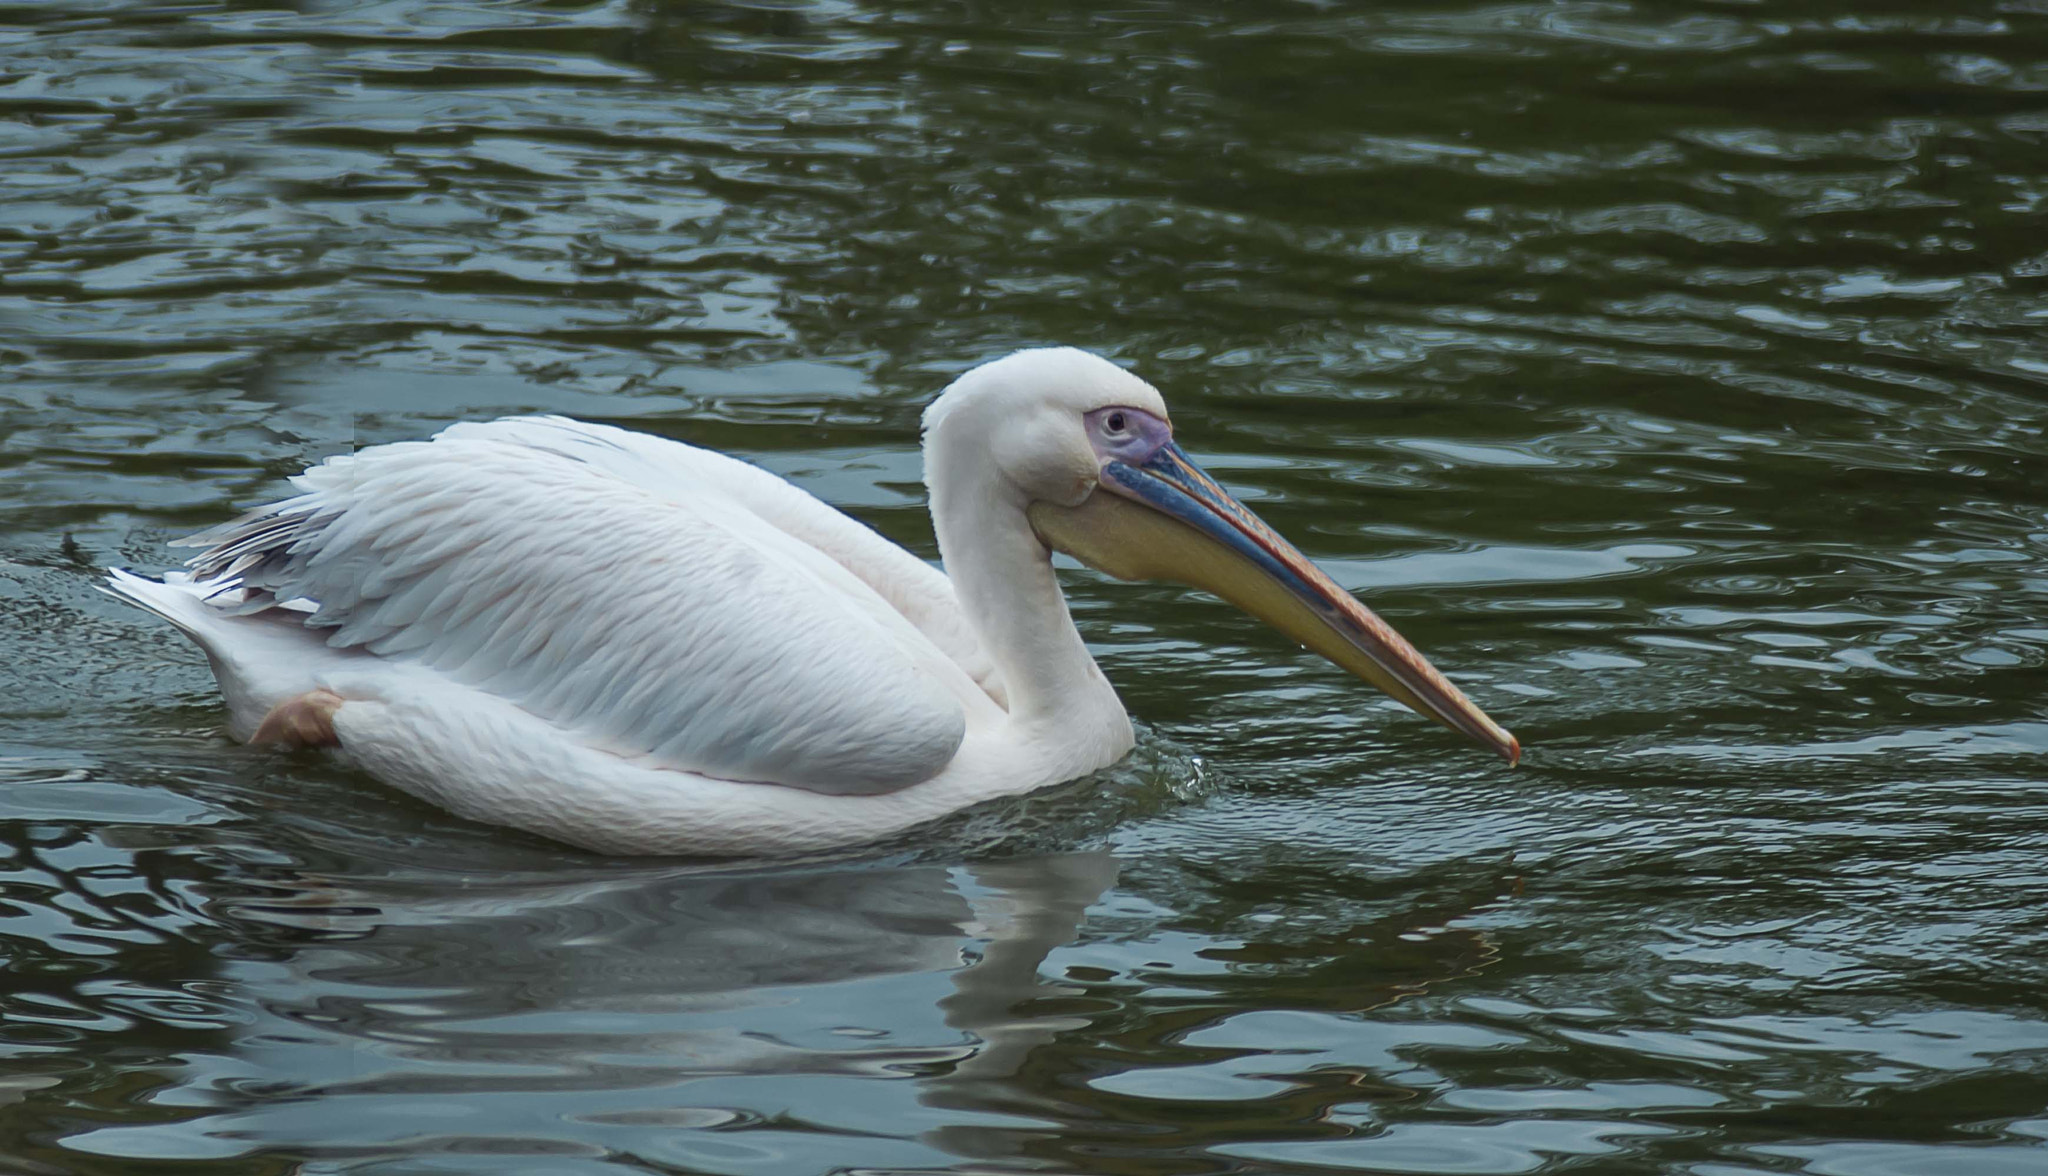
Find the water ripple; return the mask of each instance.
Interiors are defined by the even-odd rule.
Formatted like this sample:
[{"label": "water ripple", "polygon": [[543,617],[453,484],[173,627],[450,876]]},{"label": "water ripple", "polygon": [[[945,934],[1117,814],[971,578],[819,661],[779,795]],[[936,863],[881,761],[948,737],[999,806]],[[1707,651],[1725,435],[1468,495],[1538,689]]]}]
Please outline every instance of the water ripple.
[{"label": "water ripple", "polygon": [[[765,1171],[1143,1167],[1183,1170],[2036,1172],[2045,1143],[2042,885],[2048,548],[2042,41],[2028,3],[1661,6],[1604,0],[1261,9],[824,3],[706,6],[667,0],[426,0],[284,5],[83,0],[0,8],[0,556],[0,1151],[30,1171],[114,1171],[181,1158],[221,1171]],[[1124,767],[849,858],[782,866],[604,862],[451,818],[322,764],[227,746],[207,675],[180,642],[91,592],[101,565],[162,566],[166,538],[202,526],[318,456],[490,413],[543,410],[616,420],[755,458],[931,557],[914,450],[919,407],[954,371],[1008,347],[1056,340],[1096,347],[1161,383],[1185,445],[1522,735],[1529,758],[1509,774],[1210,599],[1066,569],[1077,620],[1146,730]]]}]

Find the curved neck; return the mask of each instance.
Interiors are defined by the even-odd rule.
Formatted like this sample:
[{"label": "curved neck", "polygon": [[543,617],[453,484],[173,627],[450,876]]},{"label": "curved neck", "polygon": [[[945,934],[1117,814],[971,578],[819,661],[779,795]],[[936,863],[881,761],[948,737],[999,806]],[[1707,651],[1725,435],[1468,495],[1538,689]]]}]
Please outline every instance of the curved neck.
[{"label": "curved neck", "polygon": [[927,440],[925,456],[930,503],[942,559],[969,622],[1004,680],[1013,722],[1100,720],[1105,713],[1126,724],[1121,703],[1092,658],[1072,621],[1047,550],[1030,527],[1022,501],[989,475],[984,455],[948,451],[949,447]]}]

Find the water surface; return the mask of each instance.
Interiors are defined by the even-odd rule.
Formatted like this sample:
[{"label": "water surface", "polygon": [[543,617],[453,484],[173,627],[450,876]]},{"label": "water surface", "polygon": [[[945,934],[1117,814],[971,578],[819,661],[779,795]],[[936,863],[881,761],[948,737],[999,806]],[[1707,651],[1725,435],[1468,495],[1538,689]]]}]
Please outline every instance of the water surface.
[{"label": "water surface", "polygon": [[[2048,1173],[2048,302],[2048,19],[2038,2],[1546,3],[1001,5],[433,0],[165,3],[0,4],[0,1165],[29,1173],[1226,1172]],[[1530,748],[1512,773],[1206,598],[1067,571],[1078,622],[1146,732],[1119,769],[859,853],[787,865],[605,860],[452,818],[321,762],[228,744],[205,666],[174,633],[92,591],[98,566],[166,567],[166,541],[264,496],[309,459],[482,415],[545,409],[615,422],[748,455],[931,556],[914,436],[919,408],[956,372],[1017,345],[1090,346],[1159,383],[1192,452],[1431,654]]]}]

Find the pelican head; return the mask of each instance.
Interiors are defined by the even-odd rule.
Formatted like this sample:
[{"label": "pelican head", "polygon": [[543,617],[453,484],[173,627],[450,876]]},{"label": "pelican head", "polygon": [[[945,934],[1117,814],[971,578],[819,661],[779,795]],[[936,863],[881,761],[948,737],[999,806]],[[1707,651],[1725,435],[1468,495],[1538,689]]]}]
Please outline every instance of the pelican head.
[{"label": "pelican head", "polygon": [[[975,484],[1010,498],[1024,513],[1039,542],[1119,579],[1174,581],[1218,595],[1418,712],[1484,745],[1513,763],[1521,756],[1518,742],[1437,671],[1420,652],[1212,479],[1176,443],[1163,399],[1154,387],[1100,357],[1068,347],[1017,352],[963,374],[926,412],[930,454],[947,447],[955,457],[986,464]],[[936,443],[946,436],[975,438],[974,445]]]}]

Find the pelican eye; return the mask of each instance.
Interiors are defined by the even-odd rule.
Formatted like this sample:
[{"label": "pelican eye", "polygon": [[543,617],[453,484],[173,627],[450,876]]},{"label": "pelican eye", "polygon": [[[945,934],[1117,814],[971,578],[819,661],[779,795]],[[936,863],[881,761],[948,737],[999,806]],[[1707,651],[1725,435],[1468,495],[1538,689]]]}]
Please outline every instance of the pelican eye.
[{"label": "pelican eye", "polygon": [[1112,433],[1122,433],[1126,431],[1126,418],[1122,412],[1112,412],[1107,419],[1107,430]]}]

